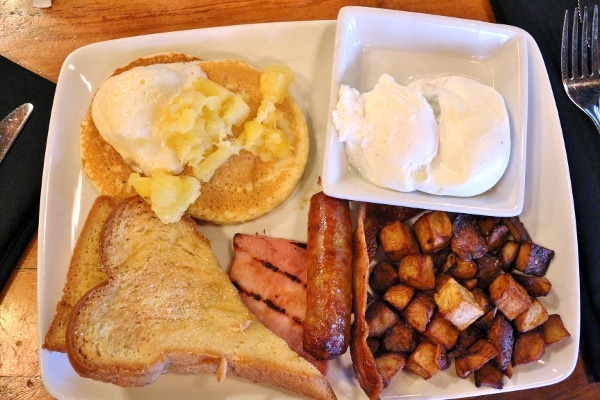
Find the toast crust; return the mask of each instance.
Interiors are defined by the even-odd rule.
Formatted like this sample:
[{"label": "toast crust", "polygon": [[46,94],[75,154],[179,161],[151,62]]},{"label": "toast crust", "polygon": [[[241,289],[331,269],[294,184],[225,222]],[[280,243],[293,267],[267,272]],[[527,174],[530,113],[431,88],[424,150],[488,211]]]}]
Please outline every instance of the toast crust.
[{"label": "toast crust", "polygon": [[[302,176],[308,159],[309,149],[309,136],[306,120],[302,111],[296,102],[289,95],[277,108],[284,116],[285,124],[293,134],[291,141],[293,149],[289,156],[266,162],[244,150],[230,158],[224,165],[220,167],[209,181],[202,184],[201,193],[198,199],[188,208],[187,213],[198,219],[219,224],[230,224],[249,221],[265,214],[284,202],[292,193]],[[99,192],[121,200],[136,194],[133,188],[128,185],[127,181],[133,170],[123,159],[116,150],[101,137],[92,119],[91,105],[81,127],[80,146],[84,170]],[[199,61],[198,62],[209,78],[236,93],[240,93],[251,109],[248,121],[254,118],[261,101],[260,86],[260,70],[245,62],[236,60]],[[182,62],[198,60],[195,57],[177,53],[168,53],[139,59],[115,71],[113,76],[138,66],[159,63]],[[239,127],[234,130],[234,135],[239,135],[241,131]],[[183,174],[193,175],[189,167]]]},{"label": "toast crust", "polygon": [[163,224],[142,198],[135,196],[119,204],[106,223],[101,238],[101,265],[109,277],[108,281],[85,294],[73,309],[67,331],[67,353],[74,368],[80,375],[122,386],[140,386],[152,383],[163,373],[217,373],[218,379],[228,374],[276,386],[311,398],[334,399],[335,395],[324,376],[311,364],[289,348],[285,342],[259,322],[256,316],[245,307],[236,289],[221,268],[210,247],[209,241],[201,234],[195,221],[186,215],[177,223]]},{"label": "toast crust", "polygon": [[61,300],[57,304],[56,313],[46,334],[42,348],[52,351],[66,352],[66,332],[68,320],[72,310],[79,299],[89,290],[106,281],[108,277],[100,265],[99,243],[102,230],[105,222],[116,206],[116,202],[108,196],[99,196],[95,200],[85,221],[71,257],[66,280]]}]

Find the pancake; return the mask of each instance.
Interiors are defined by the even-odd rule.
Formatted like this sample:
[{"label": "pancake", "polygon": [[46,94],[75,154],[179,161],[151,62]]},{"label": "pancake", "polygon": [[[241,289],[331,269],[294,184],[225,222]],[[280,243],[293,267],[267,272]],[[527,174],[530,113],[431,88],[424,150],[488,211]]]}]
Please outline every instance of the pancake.
[{"label": "pancake", "polygon": [[[188,208],[187,213],[197,219],[218,224],[231,224],[249,221],[267,213],[285,201],[293,191],[303,174],[309,154],[309,141],[307,124],[301,109],[291,97],[287,96],[276,108],[284,115],[284,123],[288,131],[293,133],[290,139],[293,147],[288,156],[265,162],[245,150],[231,157],[219,168],[208,182],[202,183],[200,197]],[[134,171],[128,163],[124,161],[117,151],[101,137],[92,119],[90,106],[81,128],[81,154],[83,167],[87,175],[101,194],[107,195],[119,200],[135,195],[134,189],[127,184],[129,176]],[[250,108],[249,120],[254,118],[261,101],[260,84],[261,71],[248,63],[236,60],[198,61],[209,79],[242,96]],[[134,67],[159,63],[182,62],[197,60],[192,56],[178,53],[168,53],[138,59],[127,65],[116,70],[114,76]],[[234,135],[240,135],[242,127],[234,128]],[[183,173],[193,176],[189,166]]]}]

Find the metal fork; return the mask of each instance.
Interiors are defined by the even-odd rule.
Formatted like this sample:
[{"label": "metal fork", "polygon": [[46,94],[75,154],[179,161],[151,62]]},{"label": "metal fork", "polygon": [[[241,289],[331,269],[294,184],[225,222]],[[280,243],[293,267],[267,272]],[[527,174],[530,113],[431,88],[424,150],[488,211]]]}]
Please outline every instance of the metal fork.
[{"label": "metal fork", "polygon": [[[592,21],[590,26],[587,8],[585,6],[582,17],[577,7],[574,11],[571,38],[571,42],[569,47],[569,10],[565,12],[563,27],[561,53],[561,67],[563,84],[570,99],[591,118],[596,127],[600,132],[600,116],[599,112],[600,90],[600,74],[598,68],[598,5],[594,9]],[[580,19],[581,18],[581,39],[579,41]]]}]

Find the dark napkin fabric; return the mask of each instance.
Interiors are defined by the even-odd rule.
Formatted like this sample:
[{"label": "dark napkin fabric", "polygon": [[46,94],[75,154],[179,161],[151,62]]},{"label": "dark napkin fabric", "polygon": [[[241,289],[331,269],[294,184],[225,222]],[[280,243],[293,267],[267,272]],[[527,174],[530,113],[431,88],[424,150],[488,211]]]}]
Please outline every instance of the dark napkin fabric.
[{"label": "dark napkin fabric", "polygon": [[[538,44],[546,65],[558,110],[562,128],[570,171],[576,218],[579,249],[581,300],[581,350],[587,369],[593,376],[596,381],[600,381],[600,135],[591,121],[567,97],[561,82],[560,53],[564,14],[567,8],[572,19],[574,9],[578,6],[578,0],[491,0],[497,22],[522,28],[531,34]],[[582,0],[581,7],[587,6],[590,11],[598,1]],[[549,159],[544,161],[551,164],[553,160]]]},{"label": "dark napkin fabric", "polygon": [[49,123],[55,88],[55,84],[5,58],[0,55],[0,120],[19,105],[29,102],[35,107],[26,124],[0,165],[0,289],[4,286],[14,268],[30,241],[38,226],[39,205],[44,157]]}]

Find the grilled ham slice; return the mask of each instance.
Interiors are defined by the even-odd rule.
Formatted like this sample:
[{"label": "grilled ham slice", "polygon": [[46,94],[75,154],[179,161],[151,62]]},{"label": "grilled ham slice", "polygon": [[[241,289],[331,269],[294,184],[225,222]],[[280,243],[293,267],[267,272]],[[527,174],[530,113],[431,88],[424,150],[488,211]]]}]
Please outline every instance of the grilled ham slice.
[{"label": "grilled ham slice", "polygon": [[239,291],[246,306],[256,315],[262,323],[287,342],[291,349],[295,351],[318,368],[325,375],[328,368],[328,360],[318,360],[303,350],[302,340],[303,332],[303,324],[306,308],[306,244],[283,239],[257,235],[241,234],[237,233],[233,238],[234,256],[229,272],[229,278]]}]

